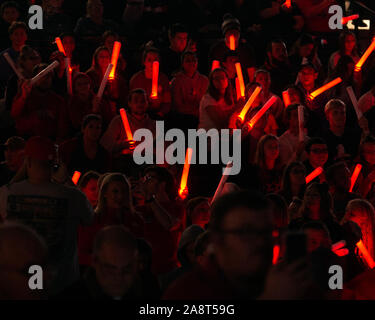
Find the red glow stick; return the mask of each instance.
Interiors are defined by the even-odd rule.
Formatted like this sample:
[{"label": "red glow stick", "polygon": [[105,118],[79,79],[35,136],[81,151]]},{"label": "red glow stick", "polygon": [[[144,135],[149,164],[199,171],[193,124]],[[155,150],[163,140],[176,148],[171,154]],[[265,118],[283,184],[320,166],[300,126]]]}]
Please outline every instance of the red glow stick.
[{"label": "red glow stick", "polygon": [[58,48],[58,50],[66,56],[66,53],[64,47],[60,38],[58,37],[56,37],[55,40],[55,42]]},{"label": "red glow stick", "polygon": [[105,87],[107,83],[109,75],[113,66],[111,63],[110,63],[107,68],[100,85],[97,95],[98,98],[101,98],[104,92]]},{"label": "red glow stick", "polygon": [[277,99],[276,96],[272,96],[263,106],[253,117],[250,121],[247,122],[247,125],[251,131],[252,127],[253,128],[256,123],[271,106],[275,103]]},{"label": "red glow stick", "polygon": [[362,240],[360,240],[356,245],[359,250],[362,254],[366,262],[370,268],[371,269],[375,267],[375,263],[373,259],[369,253]]},{"label": "red glow stick", "polygon": [[233,51],[236,50],[235,44],[235,40],[234,35],[230,35],[229,39],[230,49],[231,50]]},{"label": "red glow stick", "polygon": [[67,86],[68,94],[71,95],[72,95],[72,68],[70,66],[70,58],[65,58],[66,70],[67,82]]},{"label": "red glow stick", "polygon": [[262,89],[261,87],[257,86],[248,100],[244,106],[241,112],[238,117],[242,120],[240,121],[244,121],[246,115],[248,111],[252,105],[256,98],[259,94]]},{"label": "red glow stick", "polygon": [[357,14],[353,15],[347,17],[343,17],[341,22],[343,26],[344,25],[347,24],[349,21],[358,19],[359,17],[359,15]]},{"label": "red glow stick", "polygon": [[133,137],[128,120],[126,113],[126,112],[122,107],[120,110],[120,114],[122,121],[125,132],[128,140],[133,140]]},{"label": "red glow stick", "polygon": [[179,194],[182,199],[186,198],[187,193],[188,191],[186,185],[187,187],[187,183],[189,171],[193,149],[191,148],[187,148],[186,154],[185,157],[185,161],[181,179],[179,191]]},{"label": "red glow stick", "polygon": [[285,107],[289,106],[291,103],[288,91],[286,90],[282,92],[282,95]]},{"label": "red glow stick", "polygon": [[317,96],[331,88],[335,86],[339,83],[342,82],[342,79],[339,77],[324,85],[320,88],[312,92],[308,97],[311,100],[315,99]]},{"label": "red glow stick", "polygon": [[236,97],[237,101],[241,98],[241,92],[240,85],[238,77],[236,77],[235,80],[236,93]]},{"label": "red glow stick", "polygon": [[350,192],[352,192],[354,186],[356,182],[360,172],[362,168],[362,165],[361,164],[357,164],[355,168],[351,177],[351,185],[349,191]]},{"label": "red glow stick", "polygon": [[78,171],[75,171],[73,175],[72,180],[75,185],[77,185],[78,182],[81,175],[82,174]]},{"label": "red glow stick", "polygon": [[273,246],[273,258],[272,263],[274,266],[277,262],[279,257],[280,250],[280,246],[277,244]]},{"label": "red glow stick", "polygon": [[213,60],[212,65],[211,71],[216,70],[214,69],[220,68],[220,62],[217,60]]},{"label": "red glow stick", "polygon": [[354,70],[357,72],[360,71],[364,63],[375,48],[375,37],[374,37],[371,44],[370,45],[360,59],[355,66]]},{"label": "red glow stick", "polygon": [[322,167],[319,167],[314,170],[305,178],[306,184],[310,183],[313,180],[320,175],[324,171]]},{"label": "red glow stick", "polygon": [[155,61],[153,62],[152,75],[152,87],[151,98],[153,99],[157,99],[158,95],[158,86],[159,68],[159,61]]},{"label": "red glow stick", "polygon": [[286,0],[284,4],[286,6],[284,7],[290,8],[291,6],[291,0]]},{"label": "red glow stick", "polygon": [[109,76],[109,80],[113,80],[115,77],[115,73],[117,65],[117,63],[119,56],[121,47],[121,43],[119,41],[115,41],[114,44],[112,52],[111,63],[112,65],[113,63],[113,67],[111,71]]},{"label": "red glow stick", "polygon": [[235,62],[235,66],[238,79],[240,88],[241,97],[244,97],[245,95],[245,89],[244,80],[242,72],[241,65],[238,61],[236,64]]},{"label": "red glow stick", "polygon": [[212,204],[218,196],[220,196],[221,193],[227,180],[234,162],[230,161],[227,164],[226,168],[225,168],[221,179],[213,197],[210,203]]}]

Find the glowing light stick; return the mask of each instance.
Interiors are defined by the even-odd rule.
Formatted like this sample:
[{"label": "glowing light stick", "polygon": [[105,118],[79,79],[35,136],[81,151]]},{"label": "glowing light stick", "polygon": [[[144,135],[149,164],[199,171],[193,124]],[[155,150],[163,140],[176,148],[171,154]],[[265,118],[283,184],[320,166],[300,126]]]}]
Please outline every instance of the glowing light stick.
[{"label": "glowing light stick", "polygon": [[100,85],[97,95],[98,98],[102,98],[102,96],[104,92],[105,87],[107,83],[109,75],[113,66],[111,63],[110,63],[107,68]]},{"label": "glowing light stick", "polygon": [[357,180],[360,172],[362,168],[362,165],[361,164],[357,164],[355,168],[351,177],[351,185],[349,191],[349,192],[353,192],[352,191]]},{"label": "glowing light stick", "polygon": [[286,6],[284,7],[291,8],[291,0],[286,0],[284,4]]},{"label": "glowing light stick", "polygon": [[186,198],[188,191],[187,187],[187,183],[189,171],[193,149],[191,148],[187,148],[186,154],[185,157],[185,161],[182,174],[179,191],[179,194],[182,199]]},{"label": "glowing light stick", "polygon": [[370,45],[360,59],[355,66],[354,71],[358,72],[359,71],[360,71],[364,63],[375,48],[375,37],[374,37],[371,44]]},{"label": "glowing light stick", "polygon": [[304,141],[304,107],[300,105],[298,107],[298,111],[299,129],[299,141]]},{"label": "glowing light stick", "polygon": [[7,52],[3,54],[4,57],[7,61],[10,66],[16,74],[19,79],[24,79],[24,78],[20,71],[18,70],[9,54]]},{"label": "glowing light stick", "polygon": [[290,105],[291,103],[289,95],[288,90],[286,90],[282,92],[283,101],[285,106],[286,107]]},{"label": "glowing light stick", "polygon": [[272,96],[263,106],[253,117],[248,123],[247,121],[247,125],[251,131],[252,127],[253,128],[256,123],[264,114],[276,101],[277,100],[276,96]]},{"label": "glowing light stick", "polygon": [[355,20],[359,18],[359,15],[357,14],[353,15],[347,17],[343,17],[341,21],[342,25],[343,25],[347,24],[350,21]]},{"label": "glowing light stick", "polygon": [[248,111],[252,105],[262,89],[260,86],[257,86],[248,100],[244,106],[238,117],[242,120],[240,121],[244,121],[246,115]]},{"label": "glowing light stick", "polygon": [[373,259],[369,253],[362,240],[360,240],[356,245],[359,250],[362,254],[366,262],[370,268],[371,269],[375,267],[375,263]]},{"label": "glowing light stick", "polygon": [[119,56],[121,47],[121,43],[119,41],[115,41],[114,44],[112,52],[111,65],[112,63],[113,67],[111,71],[109,76],[109,80],[113,80],[115,77],[115,73],[117,65],[117,63]]},{"label": "glowing light stick", "polygon": [[45,76],[54,69],[60,65],[61,64],[57,61],[54,61],[30,80],[30,83],[33,84],[39,80],[41,78]]},{"label": "glowing light stick", "polygon": [[66,55],[66,53],[64,47],[60,38],[58,37],[56,37],[55,40],[55,42],[58,48],[59,52],[63,53],[65,57]]},{"label": "glowing light stick", "polygon": [[229,39],[230,49],[231,50],[233,51],[236,50],[235,44],[235,40],[234,35],[230,35]]},{"label": "glowing light stick", "polygon": [[159,69],[159,61],[155,61],[153,62],[152,73],[152,85],[151,98],[153,99],[157,99],[158,95],[158,87]]},{"label": "glowing light stick", "polygon": [[310,183],[313,180],[320,175],[324,171],[322,167],[319,167],[317,168],[313,171],[305,178],[306,184]]},{"label": "glowing light stick", "polygon": [[332,252],[336,254],[336,255],[341,257],[349,254],[349,251],[346,247],[345,249],[346,243],[346,241],[344,240],[340,240],[331,246],[331,248]]},{"label": "glowing light stick", "polygon": [[317,96],[335,86],[339,83],[342,82],[342,79],[339,77],[324,85],[320,88],[314,91],[310,94],[308,98],[311,100],[314,100]]},{"label": "glowing light stick", "polygon": [[126,113],[126,112],[122,107],[120,110],[120,114],[124,129],[128,140],[133,140],[133,137],[128,120]]},{"label": "glowing light stick", "polygon": [[240,88],[241,97],[244,97],[245,95],[245,89],[244,80],[242,72],[241,65],[238,61],[236,64],[235,62],[235,66],[238,79]]},{"label": "glowing light stick", "polygon": [[230,161],[227,164],[226,168],[225,168],[222,176],[218,186],[213,197],[211,201],[211,205],[213,203],[218,196],[220,196],[220,195],[225,184],[227,180],[234,162]]},{"label": "glowing light stick", "polygon": [[280,245],[277,244],[273,246],[273,258],[272,263],[274,266],[277,262],[279,257],[280,251]]},{"label": "glowing light stick", "polygon": [[71,95],[72,95],[72,69],[70,65],[70,58],[65,58],[66,69],[67,85],[68,94]]},{"label": "glowing light stick", "polygon": [[241,97],[241,92],[240,85],[238,77],[236,77],[235,80],[236,96],[237,102]]},{"label": "glowing light stick", "polygon": [[353,90],[351,86],[350,86],[346,88],[347,91],[352,103],[356,113],[358,120],[363,117],[363,115],[361,111],[358,106],[358,102],[355,95]]},{"label": "glowing light stick", "polygon": [[78,182],[81,175],[82,174],[78,171],[75,171],[73,175],[72,180],[75,185],[77,185]]},{"label": "glowing light stick", "polygon": [[214,69],[220,68],[220,62],[217,60],[213,60],[212,65],[211,71],[216,70]]}]

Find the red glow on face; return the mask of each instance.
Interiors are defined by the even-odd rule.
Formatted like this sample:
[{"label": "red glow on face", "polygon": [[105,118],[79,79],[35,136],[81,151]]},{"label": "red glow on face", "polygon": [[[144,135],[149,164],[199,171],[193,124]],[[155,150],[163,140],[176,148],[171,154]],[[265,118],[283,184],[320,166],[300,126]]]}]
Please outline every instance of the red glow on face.
[{"label": "red glow on face", "polygon": [[73,175],[72,180],[75,185],[77,185],[78,182],[81,175],[82,174],[78,171],[75,171]]}]

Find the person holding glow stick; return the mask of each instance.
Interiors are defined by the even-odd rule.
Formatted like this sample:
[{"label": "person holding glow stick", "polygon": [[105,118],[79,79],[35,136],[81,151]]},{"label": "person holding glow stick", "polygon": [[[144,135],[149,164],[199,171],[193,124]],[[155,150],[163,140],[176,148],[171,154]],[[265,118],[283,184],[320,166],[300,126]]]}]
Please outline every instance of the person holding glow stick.
[{"label": "person holding glow stick", "polygon": [[171,107],[171,95],[169,82],[168,78],[164,73],[159,70],[158,85],[158,90],[157,99],[151,99],[152,89],[153,65],[153,61],[159,61],[159,50],[155,48],[150,47],[146,47],[143,53],[142,61],[144,66],[144,70],[140,71],[133,75],[130,81],[130,90],[141,88],[145,90],[147,94],[149,102],[150,109],[149,111],[154,118],[160,119],[164,118],[166,114],[170,111]]},{"label": "person holding glow stick", "polygon": [[[314,137],[307,140],[305,147],[306,160],[303,163],[306,169],[306,172],[309,173],[313,172],[316,169],[320,167],[324,169],[328,160],[328,148],[326,142],[322,139],[318,137]],[[324,172],[314,179],[313,182],[318,182],[323,183],[325,180],[325,174]]]},{"label": "person holding glow stick", "polygon": [[346,31],[341,32],[339,36],[339,50],[333,53],[332,54],[329,60],[329,66],[328,64],[329,72],[332,72],[335,68],[340,58],[346,55],[351,57],[353,59],[354,63],[358,62],[360,58],[358,52],[357,44],[357,40],[355,35],[353,32],[345,30]]},{"label": "person holding glow stick", "polygon": [[375,136],[369,135],[362,139],[361,144],[359,148],[359,161],[362,165],[362,169],[358,178],[358,182],[360,186],[359,190],[363,198],[371,200],[375,199]]}]

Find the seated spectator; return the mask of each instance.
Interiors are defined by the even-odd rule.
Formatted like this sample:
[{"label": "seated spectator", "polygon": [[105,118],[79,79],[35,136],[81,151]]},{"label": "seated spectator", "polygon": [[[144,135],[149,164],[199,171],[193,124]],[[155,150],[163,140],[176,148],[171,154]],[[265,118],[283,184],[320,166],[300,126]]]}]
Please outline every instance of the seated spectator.
[{"label": "seated spectator", "polygon": [[78,184],[79,189],[84,193],[92,206],[94,209],[97,205],[98,199],[98,194],[99,190],[98,185],[98,180],[100,176],[100,174],[94,171],[88,171],[79,179]]},{"label": "seated spectator", "polygon": [[[103,45],[109,50],[111,57],[113,50],[115,41],[117,41],[121,42],[120,36],[115,32],[110,30],[105,32],[104,33],[102,37],[103,39]],[[116,69],[116,73],[117,73],[121,74],[128,82],[129,78],[127,66],[127,62],[124,57],[121,51],[124,51],[120,49],[120,51],[117,63]]]},{"label": "seated spectator", "polygon": [[2,71],[0,77],[0,93],[3,97],[5,90],[6,86],[9,79],[13,74],[15,74],[13,70],[5,59],[3,55],[7,52],[12,59],[16,63],[20,54],[21,50],[28,38],[27,31],[27,27],[25,23],[17,21],[14,21],[11,25],[8,30],[8,35],[11,42],[11,46],[0,53],[0,68]]},{"label": "seated spectator", "polygon": [[200,102],[208,87],[208,78],[197,71],[198,61],[196,55],[191,52],[186,52],[181,55],[182,70],[176,74],[171,83],[172,105],[173,119],[171,121],[175,127],[188,129],[189,128],[195,129],[198,125],[199,107]]},{"label": "seated spectator", "polygon": [[116,225],[120,225],[125,227],[133,234],[137,236],[143,236],[143,223],[142,219],[133,207],[131,189],[130,185],[126,177],[119,173],[111,173],[104,178],[102,184],[100,185],[98,201],[93,222],[90,226],[81,227],[78,234],[79,254],[79,261],[80,265],[90,266],[93,262],[92,247],[95,237],[100,230],[107,226]]},{"label": "seated spectator", "polygon": [[[7,221],[17,221],[31,226],[46,242],[48,249],[47,267],[46,272],[50,272],[50,282],[45,287],[46,292],[52,295],[60,292],[79,278],[79,272],[77,254],[77,229],[80,224],[87,224],[92,221],[93,213],[92,207],[83,193],[74,188],[51,182],[52,174],[52,167],[55,150],[53,142],[47,138],[39,137],[32,137],[26,142],[25,151],[25,160],[26,180],[5,186],[0,189],[0,215]],[[28,207],[27,213],[23,208],[26,202]]]},{"label": "seated spectator", "polygon": [[276,193],[280,191],[281,187],[281,181],[283,169],[283,164],[280,163],[279,152],[280,145],[279,140],[276,136],[272,135],[265,135],[259,140],[255,156],[254,164],[259,172],[260,181],[261,185],[261,190],[265,193]]},{"label": "seated spectator", "polygon": [[300,213],[301,217],[290,221],[289,226],[290,229],[300,229],[307,222],[319,220],[323,222],[327,227],[330,233],[333,243],[337,242],[343,239],[343,231],[341,227],[338,223],[333,213],[332,209],[332,198],[329,192],[328,184],[313,183],[308,185],[305,192],[302,206],[300,209]]},{"label": "seated spectator", "polygon": [[291,203],[294,197],[299,197],[297,198],[302,199],[306,188],[306,179],[305,181],[306,174],[306,170],[304,166],[301,162],[291,162],[284,170],[282,182],[281,187],[281,191],[278,193],[285,198],[287,205]]},{"label": "seated spectator", "polygon": [[10,47],[11,43],[9,39],[8,38],[8,30],[11,24],[15,21],[19,21],[21,17],[20,9],[17,3],[13,1],[5,1],[1,3],[0,12],[0,34],[1,38],[0,43],[0,51],[2,51],[9,47]]},{"label": "seated spectator", "polygon": [[[55,139],[61,139],[66,136],[67,126],[66,120],[64,116],[66,105],[64,99],[55,93],[52,88],[52,73],[48,73],[36,83],[31,86],[30,81],[26,80],[21,83],[21,89],[16,96],[13,101],[11,112],[12,117],[16,123],[16,128],[19,135],[29,137],[34,135],[38,135]],[[33,77],[37,74],[48,66],[45,64],[39,64],[34,67],[33,72]]]},{"label": "seated spectator", "polygon": [[92,267],[88,268],[83,276],[76,282],[55,298],[59,300],[128,300],[141,299],[142,295],[147,293],[141,292],[141,283],[138,277],[137,244],[135,237],[122,226],[108,226],[99,232],[96,236],[93,245],[93,262]]},{"label": "seated spectator", "polygon": [[328,71],[331,72],[335,69],[337,65],[340,58],[346,55],[351,57],[353,59],[354,63],[358,62],[360,58],[358,54],[357,42],[356,37],[354,33],[350,31],[344,31],[340,33],[339,38],[339,50],[333,53],[330,58],[328,67]]},{"label": "seated spectator", "polygon": [[147,47],[143,53],[142,61],[144,66],[144,70],[137,72],[130,80],[130,85],[129,83],[130,90],[141,88],[145,90],[147,94],[148,100],[150,107],[150,115],[154,118],[162,118],[169,113],[171,106],[171,96],[168,77],[162,72],[159,72],[158,85],[158,94],[157,98],[151,98],[153,61],[159,61],[159,51],[156,49],[151,47]]},{"label": "seated spectator", "polygon": [[66,141],[60,145],[60,150],[61,158],[70,173],[77,171],[81,172],[83,174],[90,170],[92,170],[103,173],[110,169],[111,159],[109,152],[102,147],[99,143],[99,141],[102,131],[102,118],[99,116],[94,114],[90,114],[85,116],[82,122],[81,134],[77,137]]},{"label": "seated spectator", "polygon": [[4,148],[4,155],[5,161],[0,163],[0,187],[10,182],[17,172],[22,166],[24,162],[24,155],[25,141],[21,137],[13,136],[8,139],[3,146]]},{"label": "seated spectator", "polygon": [[79,72],[80,70],[79,52],[76,49],[76,41],[74,33],[63,32],[60,36],[59,36],[62,42],[66,55],[70,60],[70,65],[73,71]]},{"label": "seated spectator", "polygon": [[206,229],[210,219],[210,203],[208,198],[204,197],[197,197],[189,200],[186,205],[186,225],[187,227],[191,225],[197,225],[203,228],[204,229]]},{"label": "seated spectator", "polygon": [[183,205],[176,199],[177,191],[173,177],[167,168],[153,166],[145,169],[143,177],[140,182],[145,200],[145,204],[136,208],[141,213],[145,222],[144,227],[145,238],[151,245],[153,250],[152,265],[152,270],[155,275],[159,275],[167,273],[175,269],[179,265],[177,257],[178,242],[181,234],[185,226],[185,211]]},{"label": "seated spectator", "polygon": [[[210,227],[211,248],[212,256],[204,267],[199,267],[176,280],[164,294],[164,299],[169,300],[235,299],[258,299],[301,298],[307,293],[302,289],[307,289],[305,279],[304,275],[297,283],[293,277],[287,286],[275,287],[276,283],[271,283],[266,277],[270,269],[269,277],[273,276],[278,278],[289,276],[289,270],[280,266],[279,275],[270,270],[272,262],[272,228],[271,217],[267,200],[256,192],[244,191],[227,194],[215,201],[212,211]],[[302,271],[307,272],[306,266],[302,266]]]},{"label": "seated spectator", "polygon": [[256,64],[255,59],[255,55],[252,47],[247,43],[245,39],[241,38],[241,26],[239,20],[234,17],[230,14],[225,14],[223,18],[223,22],[221,28],[224,38],[220,40],[215,44],[211,48],[209,54],[209,66],[211,66],[213,60],[224,61],[227,54],[230,50],[230,36],[234,37],[235,43],[235,50],[238,56],[239,61],[241,65],[245,82],[252,82],[254,78],[255,66]]},{"label": "seated spectator", "polygon": [[174,24],[170,26],[168,31],[169,45],[167,48],[163,48],[160,52],[160,58],[161,62],[160,67],[161,71],[171,80],[179,70],[181,65],[182,58],[182,54],[187,47],[188,39],[188,31],[186,27],[180,24]]},{"label": "seated spectator", "polygon": [[[307,156],[307,158],[303,163],[306,169],[306,173],[307,175],[319,167],[326,168],[328,157],[328,147],[324,140],[320,138],[310,138],[306,143],[305,147],[305,151]],[[324,172],[310,182],[319,182],[321,183],[325,181],[325,176]]]},{"label": "seated spectator", "polygon": [[349,191],[351,183],[351,173],[346,163],[342,162],[338,162],[328,168],[326,172],[326,178],[330,189],[330,193],[332,197],[333,203],[333,211],[339,222],[345,214],[345,209],[349,201],[354,199],[359,198],[359,196]]},{"label": "seated spectator", "polygon": [[25,225],[13,223],[7,223],[0,226],[0,267],[0,300],[36,300],[46,298],[46,290],[31,290],[29,284],[30,278],[19,270],[27,270],[32,265],[37,265],[45,267],[47,252],[45,241],[33,230]]}]

